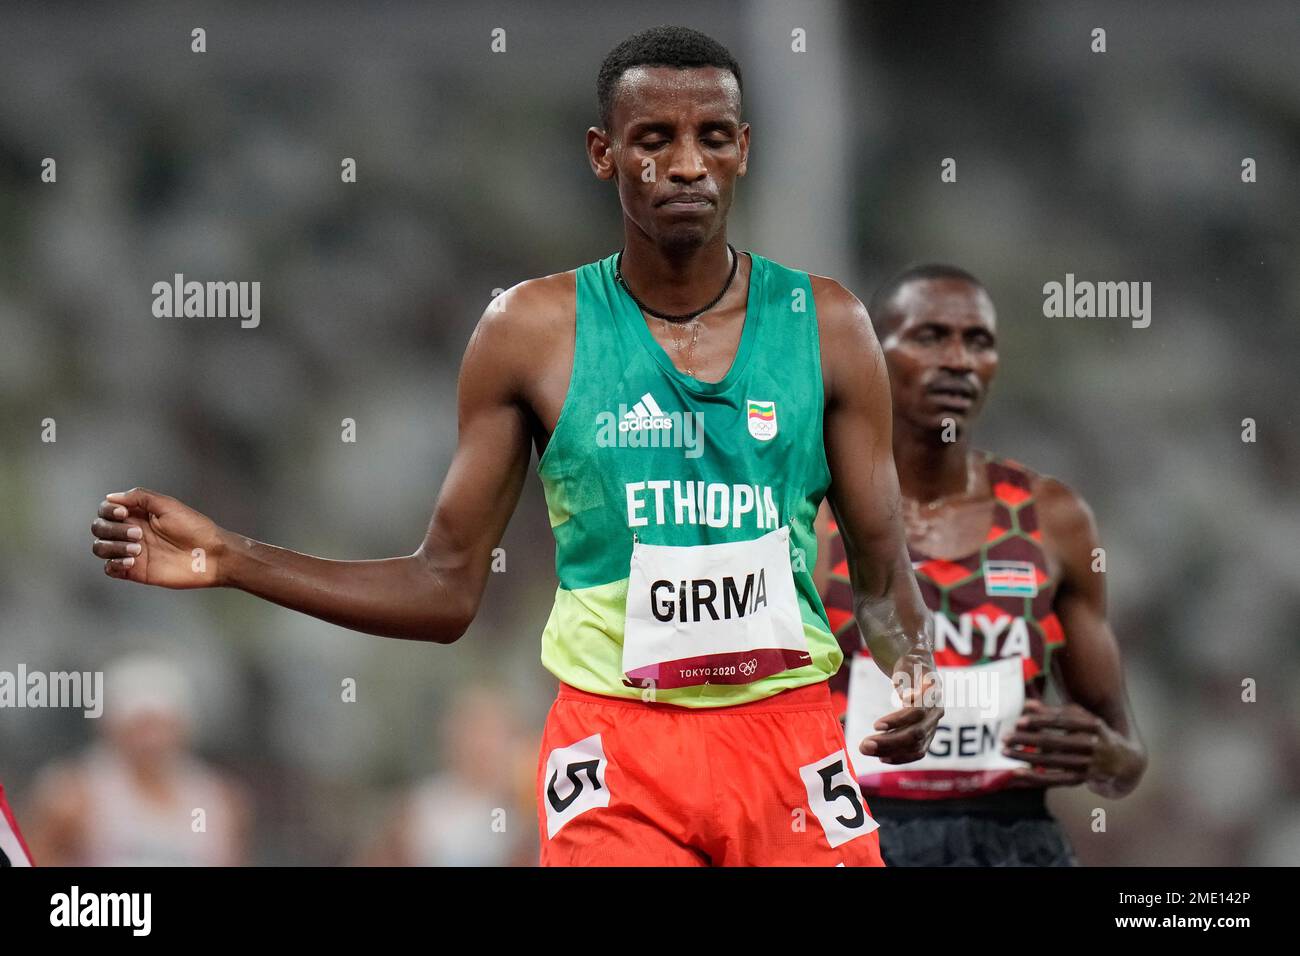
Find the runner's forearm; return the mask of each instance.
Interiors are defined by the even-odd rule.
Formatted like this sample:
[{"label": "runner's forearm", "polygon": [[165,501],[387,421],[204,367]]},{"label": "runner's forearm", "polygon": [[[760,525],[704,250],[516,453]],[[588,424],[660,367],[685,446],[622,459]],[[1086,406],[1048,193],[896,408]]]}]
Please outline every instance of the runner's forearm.
[{"label": "runner's forearm", "polygon": [[244,536],[224,532],[222,553],[217,556],[221,586],[236,588],[276,604],[343,627],[378,636],[451,644],[463,634],[473,617],[472,588],[449,571],[437,569],[421,555],[374,560],[347,561],[323,559],[258,542]]},{"label": "runner's forearm", "polygon": [[[933,629],[932,616],[923,604],[908,562],[904,573],[895,561],[878,561],[874,564],[876,574],[863,573],[855,583],[855,615],[865,643],[877,665],[887,675],[892,675],[900,662],[928,670],[933,668]],[[872,562],[865,562],[870,569]]]},{"label": "runner's forearm", "polygon": [[856,604],[856,617],[865,642],[872,657],[885,674],[892,674],[900,660],[914,661],[929,667],[933,667],[933,643],[931,619],[927,613],[924,619],[909,628],[902,623],[894,601],[888,597],[875,600],[859,598]]}]

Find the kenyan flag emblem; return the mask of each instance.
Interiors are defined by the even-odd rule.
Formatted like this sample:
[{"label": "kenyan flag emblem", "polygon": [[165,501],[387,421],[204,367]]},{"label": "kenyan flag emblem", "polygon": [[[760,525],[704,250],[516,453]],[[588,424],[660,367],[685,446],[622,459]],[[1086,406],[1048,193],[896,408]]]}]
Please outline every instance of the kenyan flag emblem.
[{"label": "kenyan flag emblem", "polygon": [[774,401],[759,401],[750,399],[746,401],[747,409],[747,418],[748,430],[753,437],[761,441],[769,441],[777,435],[778,426]]}]

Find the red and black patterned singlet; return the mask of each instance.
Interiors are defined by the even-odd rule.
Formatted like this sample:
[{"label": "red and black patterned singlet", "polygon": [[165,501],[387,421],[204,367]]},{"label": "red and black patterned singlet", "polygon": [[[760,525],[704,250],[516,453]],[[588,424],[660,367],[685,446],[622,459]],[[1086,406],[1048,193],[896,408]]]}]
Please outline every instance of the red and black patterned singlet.
[{"label": "red and black patterned singlet", "polygon": [[[935,661],[940,667],[963,668],[1011,658],[1020,658],[1027,698],[1042,698],[1052,653],[1064,645],[1065,635],[1053,608],[1058,582],[1051,575],[1038,524],[1032,488],[1036,475],[1017,462],[982,453],[994,502],[992,524],[978,550],[957,560],[934,559],[909,546],[909,552],[924,602],[935,616]],[[846,704],[853,655],[867,655],[853,613],[853,599],[843,544],[832,520],[829,545],[831,572],[824,602],[830,624],[845,654],[845,663],[830,683],[839,708]],[[915,793],[917,797],[967,796],[1000,788],[1006,774],[983,774],[954,789]]]}]

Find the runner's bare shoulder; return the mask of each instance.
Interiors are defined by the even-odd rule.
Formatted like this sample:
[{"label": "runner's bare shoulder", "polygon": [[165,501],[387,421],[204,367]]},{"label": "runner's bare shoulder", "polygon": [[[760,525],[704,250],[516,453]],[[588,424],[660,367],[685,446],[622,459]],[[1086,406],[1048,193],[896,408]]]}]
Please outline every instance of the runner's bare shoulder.
[{"label": "runner's bare shoulder", "polygon": [[1096,578],[1094,574],[1089,573],[1096,556],[1093,549],[1099,547],[1099,532],[1093,511],[1080,494],[1060,480],[1050,476],[1031,473],[1031,487],[1037,509],[1038,521],[1043,537],[1044,546],[1072,571],[1074,580],[1081,574],[1086,578]]},{"label": "runner's bare shoulder", "polygon": [[1039,523],[1054,537],[1061,540],[1095,536],[1095,518],[1091,508],[1080,494],[1060,480],[1054,477],[1031,472],[1031,488],[1039,511]]},{"label": "runner's bare shoulder", "polygon": [[821,347],[823,371],[829,398],[835,381],[852,381],[862,376],[864,356],[872,358],[869,367],[872,377],[884,375],[884,365],[866,307],[855,295],[835,279],[810,273],[809,277],[815,305]]},{"label": "runner's bare shoulder", "polygon": [[835,279],[815,274],[809,274],[810,285],[813,293],[817,316],[823,334],[848,333],[868,323],[866,308],[858,298]]},{"label": "runner's bare shoulder", "polygon": [[571,354],[574,338],[576,293],[575,272],[569,271],[523,281],[503,291],[488,305],[475,331],[471,347],[480,346],[491,351],[492,359],[505,361],[518,360],[534,365],[565,346]]}]

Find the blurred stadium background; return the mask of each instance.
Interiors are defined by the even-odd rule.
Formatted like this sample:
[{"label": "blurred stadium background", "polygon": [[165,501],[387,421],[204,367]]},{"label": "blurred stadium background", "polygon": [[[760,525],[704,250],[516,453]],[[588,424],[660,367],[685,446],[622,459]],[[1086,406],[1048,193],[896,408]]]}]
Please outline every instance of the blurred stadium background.
[{"label": "blurred stadium background", "polygon": [[[553,551],[539,484],[531,480],[504,542],[506,559],[468,636],[451,648],[366,638],[231,592],[166,592],[110,582],[89,550],[88,525],[103,493],[142,485],[172,494],[250,537],[327,557],[375,559],[417,547],[455,443],[455,374],[469,332],[496,289],[608,255],[621,241],[616,195],[590,175],[583,152],[600,58],[628,33],[660,22],[689,24],[727,43],[743,64],[754,151],[730,229],[736,245],[841,280],[865,300],[887,276],[916,261],[950,261],[984,278],[1000,311],[1002,371],[976,442],[1063,478],[1092,503],[1107,547],[1112,615],[1152,765],[1136,795],[1111,803],[1080,790],[1051,797],[1085,864],[1276,864],[1300,862],[1300,607],[1300,445],[1294,395],[1299,352],[1300,23],[1293,4],[891,3],[654,3],[277,4],[271,9],[189,3],[5,5],[0,10],[0,480],[9,529],[0,562],[0,669],[97,670],[127,653],[161,653],[181,666],[194,686],[195,750],[248,796],[251,862],[325,864],[371,859],[410,788],[440,786],[473,805],[472,755],[456,754],[457,724],[490,694],[501,710],[502,792],[527,791],[552,683],[537,658],[553,586]],[[22,821],[34,815],[50,767],[84,752],[100,727],[73,710],[0,710],[0,776]],[[1042,317],[1042,285],[1065,276],[1153,283],[1153,324]],[[262,321],[153,318],[151,285],[179,272],[189,278],[262,282]],[[428,862],[526,861],[536,825],[524,796],[504,816],[511,849],[429,850]],[[342,158],[357,159],[359,182],[339,182]],[[942,158],[957,158],[958,182],[939,182]],[[58,184],[39,181],[44,157],[58,160]],[[1108,53],[1090,52],[1092,28],[1106,28]],[[192,28],[207,30],[207,53],[190,53]],[[338,440],[345,417],[358,422],[357,444]],[[1242,158],[1257,160],[1258,183],[1241,182]],[[1089,829],[1095,806],[1108,808],[1107,832]],[[1241,702],[1242,679],[1258,681],[1258,703]],[[806,29],[808,53],[791,52],[792,29]],[[57,420],[57,443],[39,440],[44,418]],[[340,702],[343,679],[357,680],[357,702]],[[1245,417],[1258,422],[1258,442],[1240,440]],[[506,53],[490,52],[495,27],[506,29]]]}]

